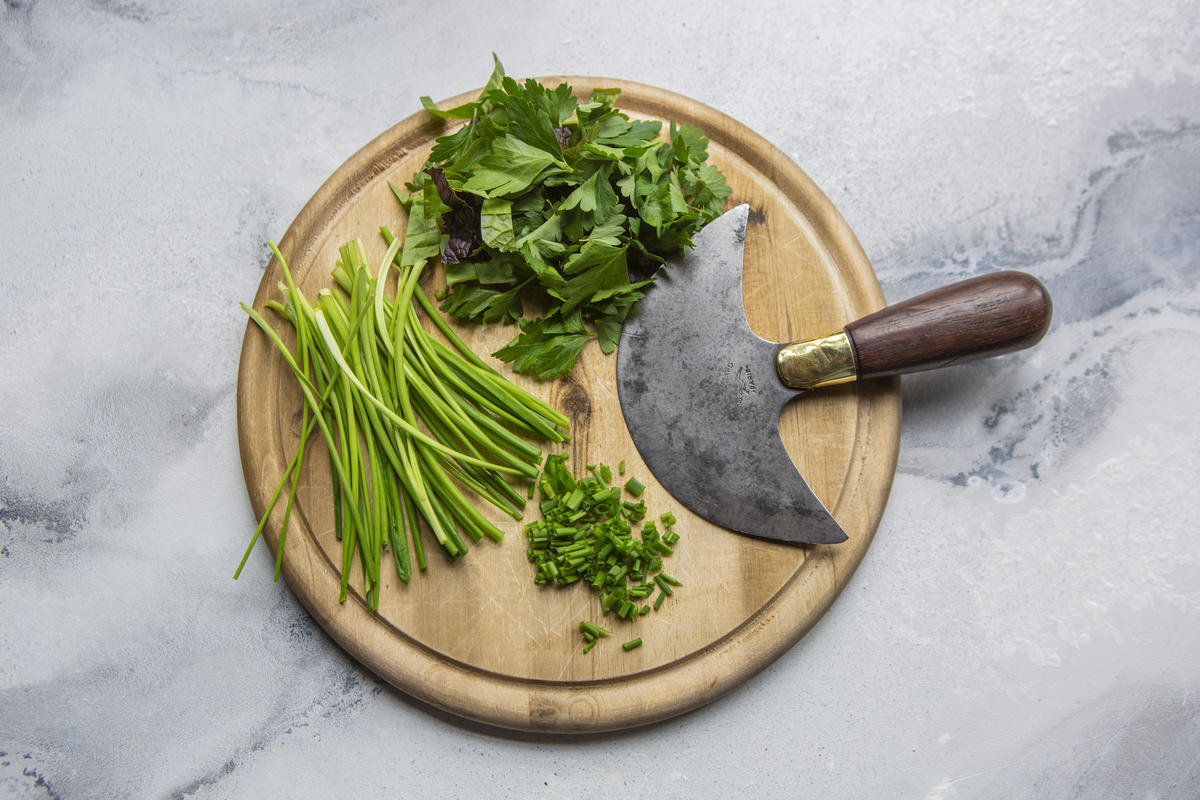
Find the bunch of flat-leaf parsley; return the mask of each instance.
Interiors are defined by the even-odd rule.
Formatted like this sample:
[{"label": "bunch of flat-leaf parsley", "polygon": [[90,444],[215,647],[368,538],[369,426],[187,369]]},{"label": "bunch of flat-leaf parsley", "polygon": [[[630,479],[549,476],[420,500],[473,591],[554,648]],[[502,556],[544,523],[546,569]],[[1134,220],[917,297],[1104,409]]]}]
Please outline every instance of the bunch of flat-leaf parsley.
[{"label": "bunch of flat-leaf parsley", "polygon": [[691,236],[721,213],[731,190],[719,170],[707,161],[707,138],[694,126],[671,123],[664,139],[659,121],[633,121],[614,107],[619,89],[596,89],[587,103],[580,103],[567,83],[551,89],[531,79],[520,83],[507,76],[497,58],[494,72],[477,100],[443,111],[426,97],[421,101],[436,118],[469,120],[464,126],[437,139],[426,163],[397,196],[409,209],[407,241],[426,241],[431,254],[441,255],[447,284],[441,308],[448,314],[481,323],[520,322],[520,334],[494,354],[521,372],[545,378],[567,374],[587,341],[595,336],[604,354],[615,349],[622,324],[665,257],[691,245]]}]

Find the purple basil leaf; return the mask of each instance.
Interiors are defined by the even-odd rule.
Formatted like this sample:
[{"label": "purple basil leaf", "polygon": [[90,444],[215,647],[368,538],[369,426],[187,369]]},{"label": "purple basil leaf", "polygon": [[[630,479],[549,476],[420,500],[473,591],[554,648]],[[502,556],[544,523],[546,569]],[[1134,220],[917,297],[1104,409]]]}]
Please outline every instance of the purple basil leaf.
[{"label": "purple basil leaf", "polygon": [[562,127],[555,127],[553,130],[561,149],[565,151],[568,147],[571,136],[571,132],[568,128]]},{"label": "purple basil leaf", "polygon": [[453,208],[455,202],[462,203],[463,201],[456,194],[449,185],[444,173],[443,169],[434,167],[425,170],[432,180],[443,203]]},{"label": "purple basil leaf", "polygon": [[451,212],[447,212],[443,217],[444,230],[449,237],[441,258],[444,264],[456,264],[466,259],[476,248],[481,242],[479,236],[471,228],[471,221],[469,217],[465,222]]},{"label": "purple basil leaf", "polygon": [[450,208],[442,216],[442,231],[449,237],[442,255],[442,262],[448,264],[457,264],[464,260],[483,243],[479,226],[479,216],[471,206],[452,190],[441,168],[431,168],[425,171],[433,181],[441,200]]}]

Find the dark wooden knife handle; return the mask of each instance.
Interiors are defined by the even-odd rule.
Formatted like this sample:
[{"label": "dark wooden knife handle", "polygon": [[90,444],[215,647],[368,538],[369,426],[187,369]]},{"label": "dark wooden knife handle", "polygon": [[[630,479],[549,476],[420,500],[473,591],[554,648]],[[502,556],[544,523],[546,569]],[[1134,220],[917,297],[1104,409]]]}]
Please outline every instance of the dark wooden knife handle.
[{"label": "dark wooden knife handle", "polygon": [[931,291],[866,316],[844,327],[855,353],[858,377],[862,379],[929,370],[998,355],[1030,347],[1042,339],[1050,324],[1052,309],[1050,296],[1043,284],[1031,275],[1015,271],[1004,271],[967,280]]}]

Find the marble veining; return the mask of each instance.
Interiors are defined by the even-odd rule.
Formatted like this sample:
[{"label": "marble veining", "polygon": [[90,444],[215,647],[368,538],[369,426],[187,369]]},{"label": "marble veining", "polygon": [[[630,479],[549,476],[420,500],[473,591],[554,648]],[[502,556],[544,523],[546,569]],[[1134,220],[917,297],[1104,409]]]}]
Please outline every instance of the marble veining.
[{"label": "marble veining", "polygon": [[[1040,240],[1055,245],[1049,252],[1039,249],[1036,235],[1030,243],[1009,243],[1002,254],[986,251],[951,261],[953,274],[973,275],[1000,269],[1022,269],[1043,276],[1056,305],[1048,345],[1068,340],[1075,345],[1051,371],[1035,375],[1033,369],[1022,369],[1022,362],[1045,362],[1041,350],[1010,355],[1001,369],[1022,370],[1027,377],[1009,396],[995,400],[978,422],[993,435],[971,469],[948,476],[958,486],[974,476],[1000,483],[1012,473],[1038,479],[1041,453],[1019,447],[1029,440],[1054,443],[1058,449],[1069,450],[1101,427],[1116,401],[1111,364],[1132,342],[1144,337],[1169,336],[1179,327],[1196,332],[1187,318],[1194,315],[1197,279],[1200,275],[1200,176],[1194,166],[1200,159],[1200,130],[1186,126],[1172,131],[1119,132],[1109,136],[1110,147],[1122,160],[1089,175],[1087,191],[1079,201],[1069,237],[1063,242],[1044,235]],[[944,411],[936,397],[957,392],[960,381],[973,382],[970,371],[989,377],[997,375],[997,364],[986,363],[910,378],[906,385],[907,458],[918,457],[925,436],[943,446],[941,419],[923,413],[930,404]],[[947,279],[943,271],[931,280],[918,278],[919,285],[905,289],[916,293]],[[1156,199],[1154,214],[1144,213],[1150,196]]]},{"label": "marble veining", "polygon": [[[1194,521],[1200,506],[1200,438],[1193,414],[1200,375],[1200,9],[1186,2],[972,4],[951,15],[939,4],[855,2],[833,9],[773,0],[747,7],[713,2],[602,5],[373,2],[2,0],[0,29],[0,798],[319,797],[407,793],[436,797],[610,796],[728,797],[732,786],[757,797],[1192,799],[1200,795],[1200,551]],[[682,718],[620,734],[565,740],[501,733],[457,720],[396,694],[346,656],[306,614],[259,551],[238,583],[229,578],[254,525],[239,467],[234,406],[237,357],[245,324],[236,302],[252,297],[275,240],[327,175],[364,143],[417,108],[420,93],[442,98],[481,84],[495,50],[514,74],[605,74],[662,86],[730,113],[790,154],[830,196],[860,239],[891,301],[995,269],[1025,269],[1045,281],[1056,303],[1052,331],[1035,350],[905,379],[903,443],[893,493],[871,551],[829,614],[799,644],[728,697]]]}]

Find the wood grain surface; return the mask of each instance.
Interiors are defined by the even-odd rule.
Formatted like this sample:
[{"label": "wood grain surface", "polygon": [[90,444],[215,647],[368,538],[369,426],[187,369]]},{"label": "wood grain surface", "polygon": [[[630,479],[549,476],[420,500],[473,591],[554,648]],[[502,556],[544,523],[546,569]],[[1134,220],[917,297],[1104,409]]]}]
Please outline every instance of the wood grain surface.
[{"label": "wood grain surface", "polygon": [[[569,379],[551,382],[515,380],[573,418],[569,462],[579,474],[587,463],[619,463],[649,486],[644,496],[653,515],[673,511],[681,539],[666,568],[685,584],[658,612],[627,622],[603,616],[597,600],[584,586],[536,587],[520,523],[485,509],[507,533],[502,543],[482,542],[453,564],[432,548],[428,570],[405,585],[386,577],[378,614],[369,612],[356,588],[345,604],[337,603],[340,547],[334,537],[328,461],[320,448],[307,461],[283,557],[285,580],[314,618],[351,656],[401,691],[460,716],[509,729],[581,733],[626,728],[669,718],[718,698],[770,663],[817,623],[865,555],[883,510],[893,477],[899,443],[900,395],[896,379],[814,392],[788,405],[779,422],[786,447],[805,476],[851,537],[840,545],[795,547],[747,538],[713,526],[680,507],[649,475],[626,431],[616,391],[614,357],[604,357],[592,342]],[[884,305],[871,265],[836,208],[788,157],[729,116],[665,90],[613,79],[553,77],[542,82],[568,81],[583,98],[599,87],[621,87],[619,107],[632,116],[692,123],[707,132],[711,156],[734,188],[729,204],[749,203],[752,209],[746,245],[744,297],[749,324],[761,336],[783,342],[829,332]],[[280,241],[280,248],[306,295],[328,286],[338,246],[359,237],[376,266],[385,251],[377,226],[403,231],[404,215],[385,182],[403,183],[420,167],[435,137],[451,129],[419,112],[378,136],[339,168],[313,196]],[[258,329],[248,325],[239,365],[237,405],[241,457],[252,508],[261,515],[296,446],[301,396],[285,366]],[[490,353],[514,335],[511,327],[457,327],[478,353]],[[615,633],[584,655],[577,625],[586,618]],[[280,266],[272,259],[253,302],[257,309],[275,295]],[[263,533],[273,552],[277,548],[282,502]],[[626,653],[619,642],[641,636],[645,645]],[[290,344],[289,325],[266,312]],[[440,269],[425,283],[428,290],[440,285]],[[475,98],[473,91],[445,102],[455,104]]]}]

